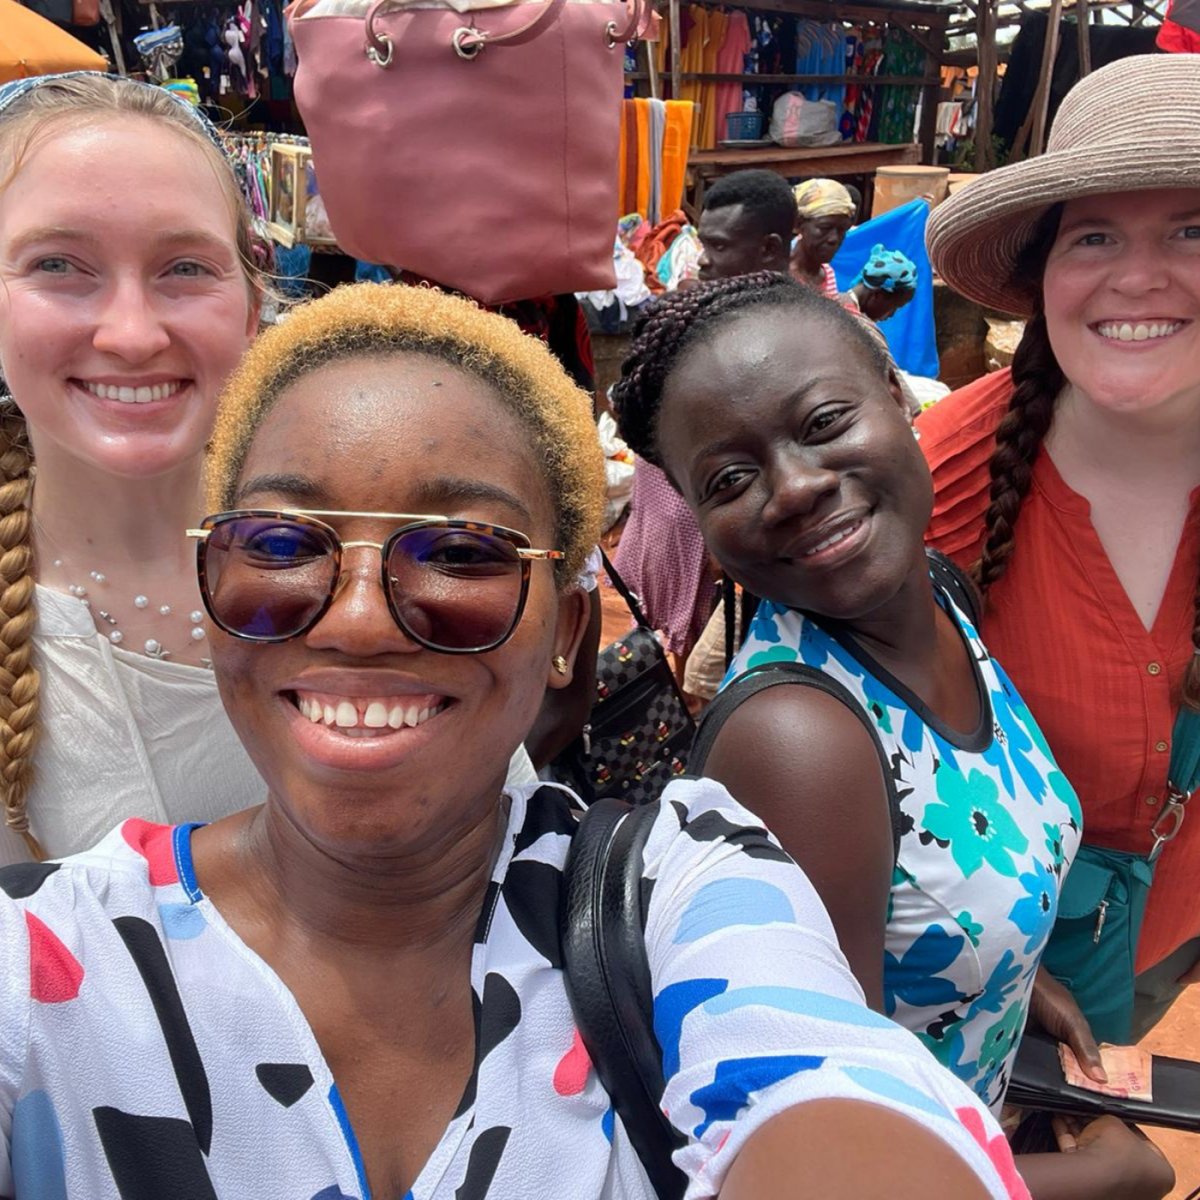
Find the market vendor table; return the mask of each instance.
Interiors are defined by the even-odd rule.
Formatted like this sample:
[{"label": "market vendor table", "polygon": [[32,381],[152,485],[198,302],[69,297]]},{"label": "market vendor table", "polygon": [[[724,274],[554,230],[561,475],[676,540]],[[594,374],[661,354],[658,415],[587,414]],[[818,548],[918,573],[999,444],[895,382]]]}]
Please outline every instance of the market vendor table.
[{"label": "market vendor table", "polygon": [[[917,164],[922,160],[922,147],[916,144],[846,143],[827,147],[795,148],[768,146],[757,148],[702,150],[692,152],[689,159],[689,171],[694,182],[692,201],[697,211],[702,209],[705,189],[710,182],[727,174],[746,169],[767,169],[784,176],[835,177],[863,174],[871,175],[880,167]],[[865,196],[866,211],[870,212],[870,196]]]}]

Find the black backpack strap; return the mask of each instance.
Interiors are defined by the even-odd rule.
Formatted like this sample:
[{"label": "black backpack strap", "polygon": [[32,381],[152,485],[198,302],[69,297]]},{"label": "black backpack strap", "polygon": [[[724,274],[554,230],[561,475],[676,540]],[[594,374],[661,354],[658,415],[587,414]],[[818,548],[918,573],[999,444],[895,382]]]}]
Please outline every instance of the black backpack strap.
[{"label": "black backpack strap", "polygon": [[968,617],[975,630],[979,633],[984,604],[983,598],[976,584],[967,573],[942,552],[927,547],[926,551],[931,575],[934,581]]},{"label": "black backpack strap", "polygon": [[613,587],[625,602],[638,626],[653,632],[642,610],[639,599],[627,585],[602,547],[597,547],[600,551],[604,569]]},{"label": "black backpack strap", "polygon": [[722,690],[704,712],[693,741],[688,761],[690,774],[702,777],[708,756],[724,724],[740,705],[763,690],[785,684],[801,684],[824,692],[840,702],[859,720],[870,736],[878,754],[887,793],[894,857],[898,857],[901,829],[899,799],[892,765],[873,722],[860,703],[844,685],[822,672],[804,663],[765,663],[747,671]]},{"label": "black backpack strap", "polygon": [[665,1086],[661,1050],[654,1036],[652,984],[645,944],[642,892],[643,849],[660,809],[658,803],[634,808],[617,799],[603,799],[588,807],[573,838],[565,869],[561,935],[566,991],[584,1045],[659,1200],[681,1200],[687,1185],[687,1176],[674,1165],[671,1156],[685,1141],[663,1114],[661,1106]]}]

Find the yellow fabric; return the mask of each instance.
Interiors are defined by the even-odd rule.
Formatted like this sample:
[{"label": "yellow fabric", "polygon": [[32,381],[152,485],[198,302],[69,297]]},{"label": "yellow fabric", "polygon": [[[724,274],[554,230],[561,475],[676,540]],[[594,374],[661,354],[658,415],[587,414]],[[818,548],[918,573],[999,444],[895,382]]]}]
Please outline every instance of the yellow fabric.
[{"label": "yellow fabric", "polygon": [[661,212],[665,214],[680,208],[682,203],[693,123],[693,105],[687,101],[667,101],[665,105],[665,129],[664,133],[661,190]]},{"label": "yellow fabric", "polygon": [[648,99],[639,98],[634,100],[638,140],[637,211],[646,217],[650,210],[651,176],[650,103]]},{"label": "yellow fabric", "polygon": [[794,193],[798,216],[802,219],[810,219],[823,216],[854,215],[856,211],[856,206],[849,193],[843,185],[831,179],[814,179],[795,186]]},{"label": "yellow fabric", "polygon": [[[709,15],[708,10],[698,6],[692,6],[689,10],[693,23],[681,56],[681,73],[699,73],[703,67],[703,55],[707,32]],[[681,85],[681,94],[679,98],[697,105],[701,103],[702,83],[685,81]],[[701,120],[693,120],[691,143],[694,148],[699,145]]]}]

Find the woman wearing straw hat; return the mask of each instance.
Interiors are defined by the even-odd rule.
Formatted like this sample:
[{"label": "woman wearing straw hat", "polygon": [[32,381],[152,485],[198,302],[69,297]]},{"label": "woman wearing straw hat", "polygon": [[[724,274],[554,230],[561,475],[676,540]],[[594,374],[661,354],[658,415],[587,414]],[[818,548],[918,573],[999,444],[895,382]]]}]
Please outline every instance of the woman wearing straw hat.
[{"label": "woman wearing straw hat", "polygon": [[[1158,1021],[1187,984],[1200,982],[1200,820],[1180,824],[1181,808],[1169,802],[1168,773],[1181,778],[1182,731],[1200,702],[1200,139],[1200,58],[1144,56],[1121,60],[1082,80],[1060,107],[1047,155],[985,175],[935,211],[927,228],[931,260],[950,286],[988,307],[1030,318],[1012,366],[957,392],[923,415],[918,425],[935,478],[936,498],[931,544],[974,568],[987,602],[983,634],[1026,698],[1083,803],[1085,847],[1098,861],[1071,922],[1060,919],[1045,962],[1069,981],[1098,1035],[1136,1041]],[[1091,1043],[1070,996],[1051,983],[1043,994],[1043,1022],[1087,1052]],[[1054,967],[1054,942],[1076,943],[1077,970]],[[1125,950],[1105,938],[1106,922],[1123,911],[1126,924]],[[1154,871],[1139,936],[1137,903]],[[1098,993],[1098,979],[1124,955],[1122,967]]]}]

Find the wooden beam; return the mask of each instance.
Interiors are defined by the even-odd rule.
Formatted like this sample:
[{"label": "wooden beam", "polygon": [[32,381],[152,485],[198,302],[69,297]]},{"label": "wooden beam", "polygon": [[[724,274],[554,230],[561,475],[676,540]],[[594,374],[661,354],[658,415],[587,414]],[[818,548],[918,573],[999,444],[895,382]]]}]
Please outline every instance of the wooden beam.
[{"label": "wooden beam", "polygon": [[1078,39],[1079,71],[1081,79],[1091,73],[1090,26],[1089,0],[1076,0],[1076,11]]},{"label": "wooden beam", "polygon": [[681,82],[681,33],[680,0],[669,0],[669,35],[670,65],[672,92],[672,99],[677,100],[682,99]]},{"label": "wooden beam", "polygon": [[1038,92],[1035,101],[1035,118],[1031,135],[1030,157],[1037,157],[1043,152],[1055,61],[1057,56],[1062,15],[1062,0],[1052,0],[1043,52]]},{"label": "wooden beam", "polygon": [[732,73],[689,73],[680,75],[683,82],[710,82],[743,83],[748,86],[781,84],[883,86],[916,87],[941,86],[941,74],[921,76],[827,75],[754,74]]},{"label": "wooden beam", "polygon": [[974,164],[977,171],[987,171],[993,164],[992,145],[997,68],[996,28],[997,0],[979,0],[976,25],[978,64],[976,87],[975,148]]}]

